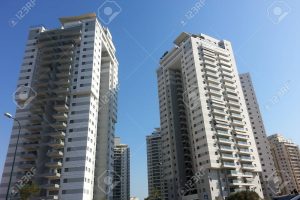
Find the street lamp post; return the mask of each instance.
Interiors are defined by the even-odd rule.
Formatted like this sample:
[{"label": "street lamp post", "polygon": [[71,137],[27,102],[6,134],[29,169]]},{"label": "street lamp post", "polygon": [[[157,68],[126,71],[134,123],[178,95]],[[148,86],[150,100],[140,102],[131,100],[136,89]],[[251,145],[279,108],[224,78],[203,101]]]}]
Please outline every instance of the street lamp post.
[{"label": "street lamp post", "polygon": [[6,200],[8,200],[10,195],[9,195],[11,183],[13,173],[14,169],[15,162],[18,146],[21,129],[21,125],[20,122],[9,113],[6,113],[4,114],[7,118],[12,119],[18,123],[18,130],[19,128],[18,132],[16,145],[14,153],[13,161],[11,170],[10,175],[7,191],[6,196]]}]

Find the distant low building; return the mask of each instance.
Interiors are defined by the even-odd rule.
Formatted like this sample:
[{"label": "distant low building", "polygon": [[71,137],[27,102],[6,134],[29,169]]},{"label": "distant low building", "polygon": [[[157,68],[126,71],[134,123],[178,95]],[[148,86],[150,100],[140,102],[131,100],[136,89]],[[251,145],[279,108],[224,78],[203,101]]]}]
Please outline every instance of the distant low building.
[{"label": "distant low building", "polygon": [[120,139],[119,137],[115,137],[114,158],[114,183],[115,185],[113,189],[113,200],[127,200],[131,199],[130,196],[130,150],[128,146],[128,145],[120,143]]},{"label": "distant low building", "polygon": [[162,145],[161,140],[160,129],[156,128],[154,132],[146,137],[147,147],[147,157],[148,177],[148,195],[151,196],[155,195],[161,196],[162,192],[162,181],[161,183],[162,175]]}]

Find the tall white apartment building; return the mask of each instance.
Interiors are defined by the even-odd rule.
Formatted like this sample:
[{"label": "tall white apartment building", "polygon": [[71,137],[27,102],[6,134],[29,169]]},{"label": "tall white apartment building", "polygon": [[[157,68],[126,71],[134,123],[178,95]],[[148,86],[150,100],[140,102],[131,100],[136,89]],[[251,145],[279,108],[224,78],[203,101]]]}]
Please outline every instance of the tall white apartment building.
[{"label": "tall white apartment building", "polygon": [[156,196],[154,195],[161,196],[162,194],[162,144],[160,130],[159,128],[156,128],[154,132],[150,135],[146,136],[147,152],[147,158],[148,178],[148,196]]},{"label": "tall white apartment building", "polygon": [[275,134],[268,137],[271,147],[272,152],[275,162],[276,169],[280,177],[280,187],[282,194],[290,194],[295,190],[300,192],[300,150],[298,145],[278,134]]},{"label": "tall white apartment building", "polygon": [[259,156],[262,167],[262,173],[260,173],[260,178],[265,198],[266,199],[270,199],[280,193],[279,189],[279,185],[274,184],[273,180],[277,177],[276,169],[269,142],[267,136],[259,106],[256,96],[251,77],[249,73],[240,74],[240,79],[249,115],[252,128],[254,135]]},{"label": "tall white apartment building", "polygon": [[164,195],[164,199],[197,199],[201,200],[208,199],[224,199],[231,193],[242,190],[249,190],[257,192],[262,198],[263,196],[259,174],[261,166],[254,136],[252,131],[249,117],[235,61],[231,43],[225,40],[219,40],[203,34],[198,35],[186,33],[181,33],[174,42],[175,47],[164,54],[160,61],[160,65],[157,71],[162,145],[162,155]]},{"label": "tall white apartment building", "polygon": [[[89,200],[112,199],[112,195],[107,184],[103,179],[110,176],[113,168],[114,131],[117,118],[118,63],[115,54],[115,50],[109,30],[101,25],[97,19],[95,13],[80,16],[60,18],[61,28],[47,30],[44,26],[30,28],[16,92],[16,102],[18,106],[15,117],[21,122],[21,133],[13,175],[10,193],[15,193],[10,199],[19,199],[19,188],[15,185],[28,171],[33,170],[33,176],[29,179],[38,186],[39,192],[34,196],[38,199]],[[5,199],[12,165],[13,155],[16,144],[18,129],[17,123],[14,123],[0,187],[0,200]]]},{"label": "tall white apartment building", "polygon": [[120,139],[119,137],[115,137],[114,156],[114,172],[113,170],[114,175],[113,184],[114,184],[113,189],[113,200],[130,200],[130,149],[128,145],[126,144],[121,144]]}]

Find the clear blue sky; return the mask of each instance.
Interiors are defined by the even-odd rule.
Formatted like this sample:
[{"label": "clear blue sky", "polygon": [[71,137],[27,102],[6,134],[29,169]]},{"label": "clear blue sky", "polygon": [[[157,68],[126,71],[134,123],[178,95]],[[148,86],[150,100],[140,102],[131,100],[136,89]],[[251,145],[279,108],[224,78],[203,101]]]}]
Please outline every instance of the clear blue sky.
[{"label": "clear blue sky", "polygon": [[[233,44],[239,72],[251,72],[268,134],[281,133],[300,145],[299,129],[300,119],[299,115],[300,83],[299,51],[300,41],[300,2],[296,0],[285,0],[286,4],[278,3],[273,5],[271,0],[256,0],[234,1],[208,0],[204,1],[204,5],[190,20],[186,15],[195,6],[197,1],[183,0],[158,0],[144,1],[138,0],[124,1],[116,0],[122,10],[108,26],[112,33],[117,50],[117,56],[120,62],[119,71],[120,88],[117,133],[122,138],[122,142],[129,144],[131,148],[131,195],[142,198],[147,196],[147,179],[145,135],[149,134],[155,127],[159,126],[159,119],[156,75],[155,71],[158,65],[159,59],[164,52],[173,46],[172,42],[180,32],[204,33],[218,38],[230,40]],[[7,0],[1,3],[1,45],[0,52],[1,68],[0,91],[1,98],[0,114],[7,111],[14,113],[15,106],[12,100],[12,93],[14,92],[28,32],[28,26],[42,24],[49,28],[59,27],[58,17],[78,15],[90,12],[97,12],[98,8],[105,1],[85,0],[56,0],[46,1],[36,0],[36,5],[12,29],[8,23],[27,1]],[[1,116],[0,121],[1,138],[0,143],[0,174],[4,164],[12,123],[8,120]],[[288,92],[283,94],[280,90],[288,80]],[[269,109],[265,109],[265,105],[269,105]],[[268,7],[271,12],[268,17]],[[186,24],[182,25],[182,19]],[[279,24],[274,23],[280,20]]]}]

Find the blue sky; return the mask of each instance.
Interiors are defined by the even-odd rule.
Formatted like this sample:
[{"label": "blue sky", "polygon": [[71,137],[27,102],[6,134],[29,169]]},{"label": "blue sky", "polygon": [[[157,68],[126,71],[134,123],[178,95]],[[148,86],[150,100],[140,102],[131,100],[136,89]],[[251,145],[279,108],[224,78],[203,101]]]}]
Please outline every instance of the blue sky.
[{"label": "blue sky", "polygon": [[[155,127],[159,126],[159,119],[156,75],[155,71],[158,65],[159,59],[164,52],[173,46],[173,41],[180,32],[204,33],[220,39],[226,39],[232,42],[234,49],[239,72],[250,72],[254,83],[268,134],[281,133],[300,145],[299,129],[300,119],[299,115],[300,111],[299,101],[300,95],[299,63],[300,29],[300,2],[296,0],[275,1],[269,0],[224,1],[218,0],[203,0],[201,8],[195,10],[198,1],[190,0],[181,1],[177,0],[162,0],[142,1],[138,0],[124,1],[116,0],[117,6],[112,11],[118,15],[107,25],[111,31],[117,50],[117,56],[119,60],[119,75],[120,85],[117,135],[121,136],[123,142],[129,144],[131,148],[131,195],[142,198],[147,196],[147,177],[145,135],[149,134]],[[23,0],[7,0],[1,3],[1,46],[0,50],[1,68],[0,90],[1,99],[0,114],[7,111],[14,113],[15,105],[11,98],[15,88],[29,26],[41,24],[49,28],[59,27],[58,17],[78,15],[90,12],[98,13],[98,9],[105,1],[85,0],[58,0],[44,1],[36,0],[35,4],[25,16],[12,28],[9,22],[27,2]],[[2,172],[12,123],[1,115],[0,120],[0,172]],[[99,16],[104,16],[100,9]]]}]

